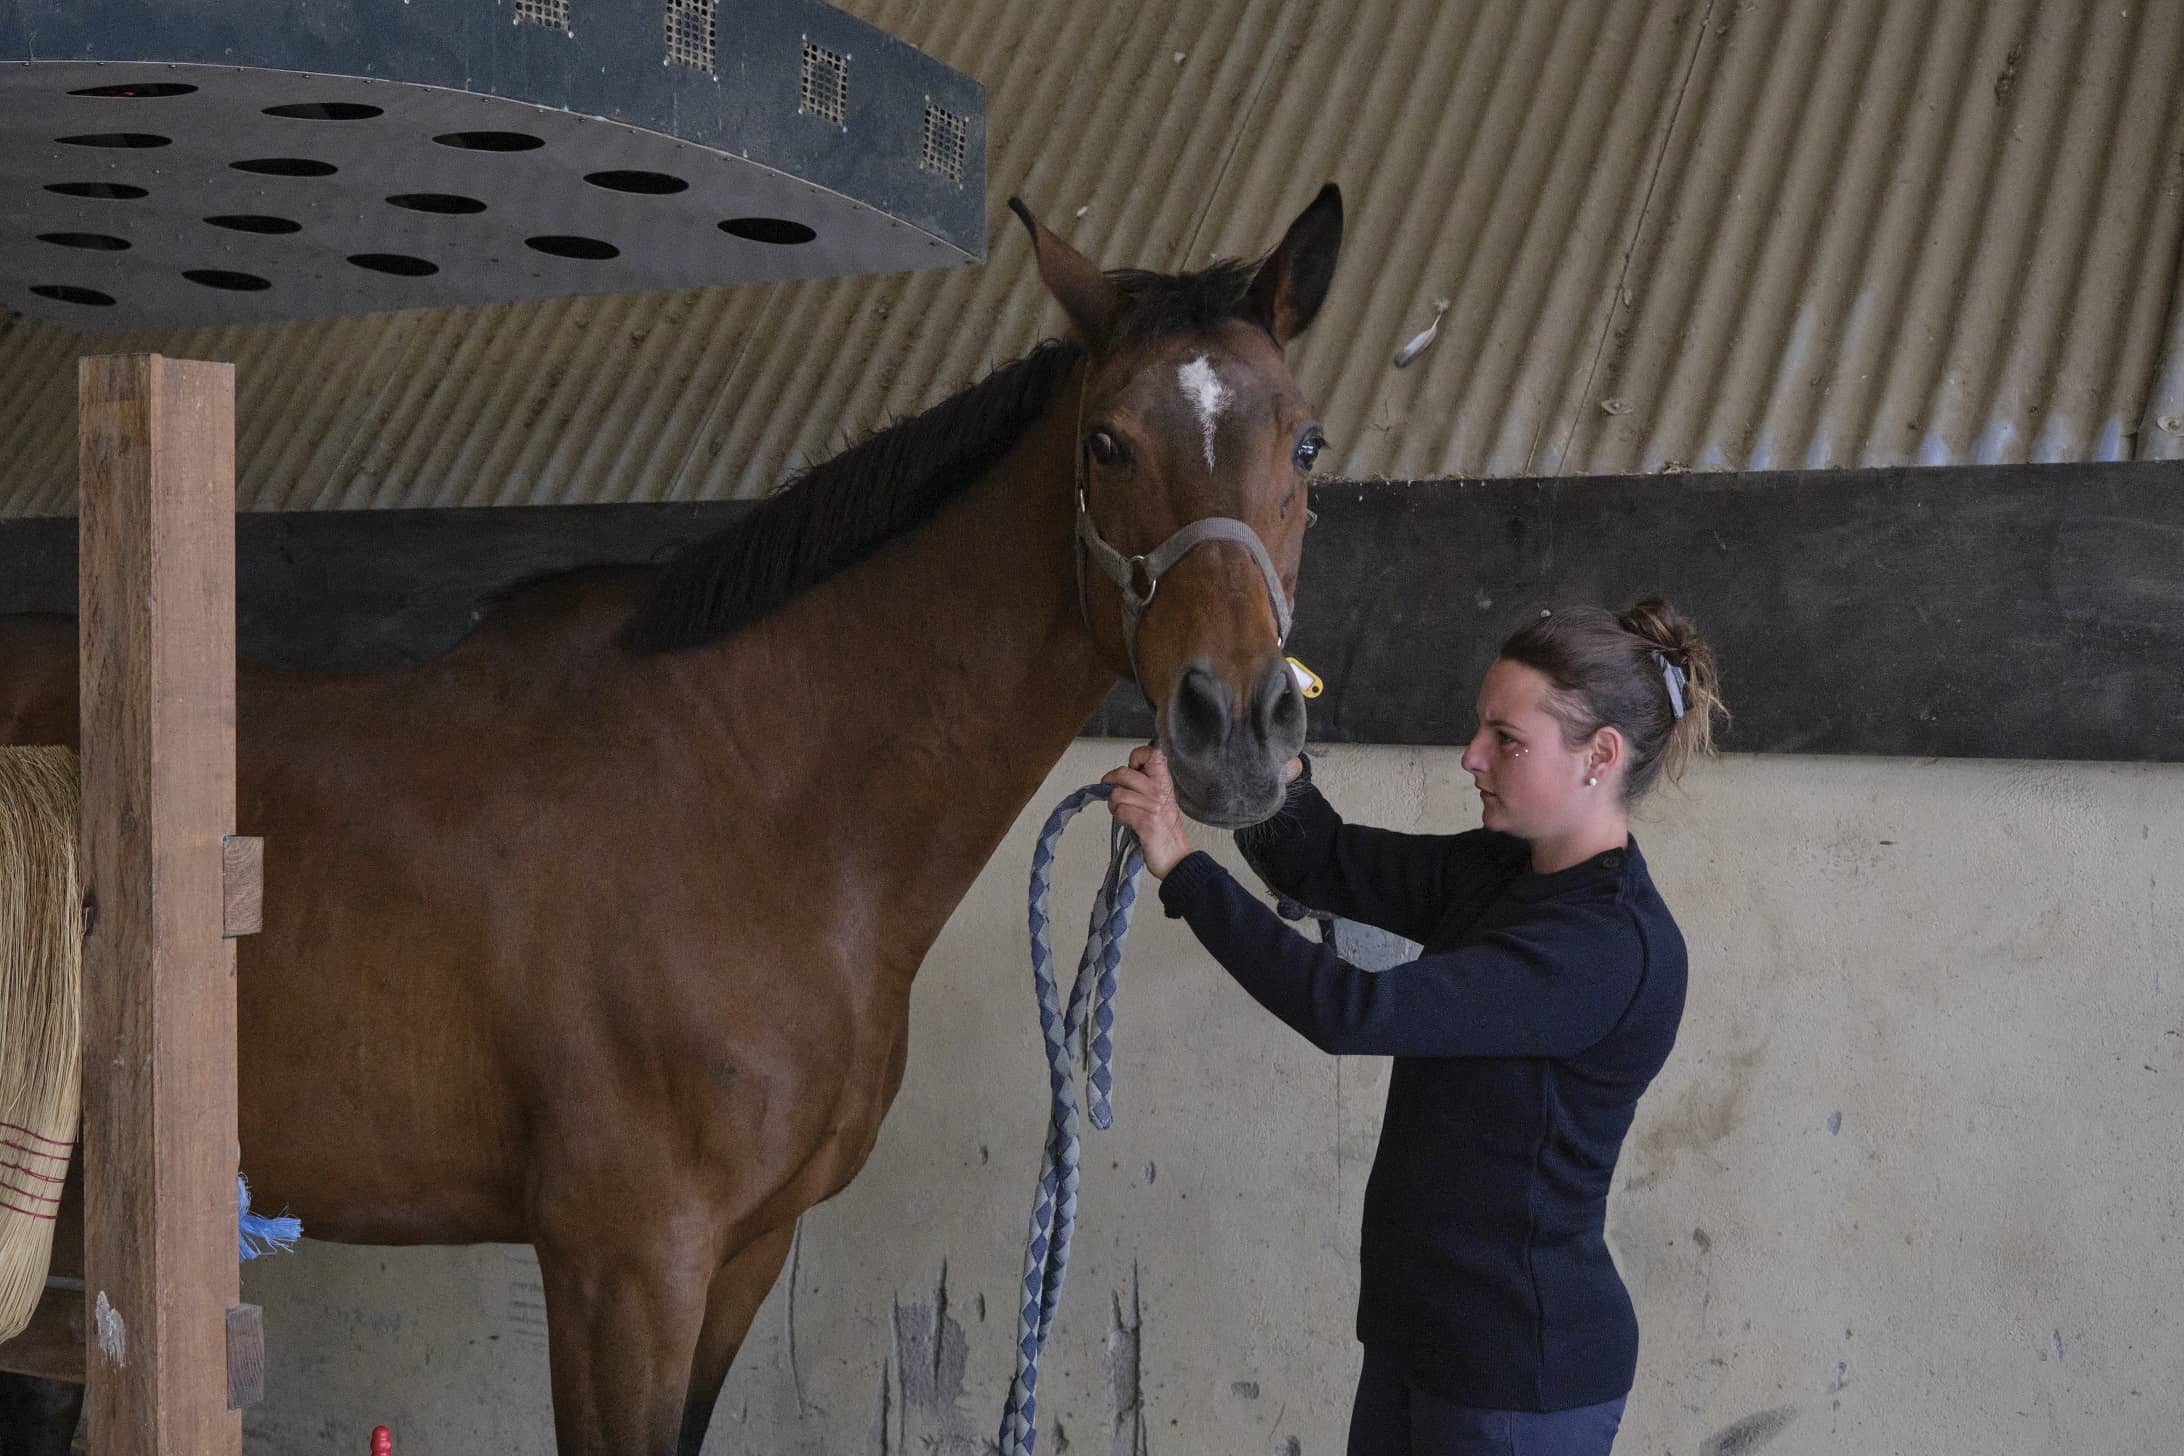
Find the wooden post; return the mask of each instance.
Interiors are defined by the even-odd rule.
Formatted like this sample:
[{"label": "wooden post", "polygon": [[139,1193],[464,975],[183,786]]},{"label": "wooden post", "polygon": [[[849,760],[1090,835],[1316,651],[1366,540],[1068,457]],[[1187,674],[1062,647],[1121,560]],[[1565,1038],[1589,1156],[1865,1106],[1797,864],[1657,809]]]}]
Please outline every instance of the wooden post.
[{"label": "wooden post", "polygon": [[85,1299],[90,1432],[99,1456],[234,1456],[241,1448],[240,1418],[229,1407],[226,1324],[238,1300],[235,943],[227,938],[226,869],[235,814],[233,367],[130,355],[80,360],[80,623],[83,798],[80,831],[84,881],[96,915],[84,949]]}]

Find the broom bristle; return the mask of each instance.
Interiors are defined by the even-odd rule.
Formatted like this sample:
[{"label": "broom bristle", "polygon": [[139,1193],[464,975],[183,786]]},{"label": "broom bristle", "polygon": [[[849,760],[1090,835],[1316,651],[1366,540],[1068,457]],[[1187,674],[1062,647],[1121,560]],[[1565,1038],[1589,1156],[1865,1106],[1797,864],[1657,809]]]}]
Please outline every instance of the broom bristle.
[{"label": "broom bristle", "polygon": [[59,1204],[80,1114],[80,894],[76,858],[79,781],[76,754],[57,748],[0,748],[0,1342],[25,1328],[44,1290]]}]

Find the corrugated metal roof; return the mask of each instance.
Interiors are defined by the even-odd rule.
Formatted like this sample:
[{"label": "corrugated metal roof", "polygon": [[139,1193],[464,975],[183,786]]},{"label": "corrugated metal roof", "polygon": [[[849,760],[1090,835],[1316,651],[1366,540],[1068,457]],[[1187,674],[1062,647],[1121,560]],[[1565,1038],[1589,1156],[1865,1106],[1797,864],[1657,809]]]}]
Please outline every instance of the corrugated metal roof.
[{"label": "corrugated metal roof", "polygon": [[[1656,469],[1671,461],[1729,469],[2128,458],[2157,359],[2177,265],[2184,11],[2172,5],[1935,4],[1731,5],[1717,1],[1660,174],[1590,405],[1574,412],[1567,457],[1541,463],[1583,471]],[[1606,399],[1628,402],[1627,415],[1600,410]]]},{"label": "corrugated metal roof", "polygon": [[[1278,197],[1304,177],[1334,176],[1347,187],[1349,256],[1298,365],[1338,446],[1335,468],[1346,474],[1403,477],[1530,473],[1590,367],[1653,165],[1675,116],[1701,6],[1658,3],[1542,4],[1511,0],[1456,6],[1418,2],[1353,11],[1335,4],[1307,10],[1285,66],[1255,110],[1215,207],[1218,246],[1242,252]],[[1396,348],[1434,318],[1436,299],[1450,300],[1434,346],[1403,372],[1391,367]]]},{"label": "corrugated metal roof", "polygon": [[[1350,249],[1320,323],[1297,350],[1347,475],[1397,477],[2184,455],[2184,306],[2174,296],[2184,242],[2184,7],[1997,0],[1479,0],[1475,1],[1182,0],[1171,7],[992,0],[861,0],[848,8],[988,86],[990,263],[954,272],[527,305],[112,342],[238,361],[243,501],[252,508],[555,502],[751,495],[891,416],[920,409],[1061,326],[1000,203],[1013,191],[1102,261],[1173,268],[1264,248],[1325,177],[1345,186]],[[12,456],[0,511],[68,510],[73,478],[71,340],[21,324],[0,339],[0,429]],[[1449,299],[1435,347],[1400,372],[1390,356]]]}]

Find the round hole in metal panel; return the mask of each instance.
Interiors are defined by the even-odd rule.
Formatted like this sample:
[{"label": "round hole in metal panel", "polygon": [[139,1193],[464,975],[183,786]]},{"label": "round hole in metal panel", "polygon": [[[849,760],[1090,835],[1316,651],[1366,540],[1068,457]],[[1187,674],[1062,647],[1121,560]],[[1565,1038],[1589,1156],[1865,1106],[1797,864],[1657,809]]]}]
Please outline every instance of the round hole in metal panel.
[{"label": "round hole in metal panel", "polygon": [[437,265],[425,259],[407,255],[380,253],[364,253],[349,256],[348,260],[352,265],[371,271],[402,277],[421,277],[430,276],[441,271]]},{"label": "round hole in metal panel", "polygon": [[76,89],[69,92],[72,96],[101,98],[154,99],[192,94],[198,90],[197,86],[180,83],[154,82],[150,83],[120,83]]},{"label": "round hole in metal panel", "polygon": [[37,235],[40,241],[58,246],[95,251],[117,252],[128,250],[132,244],[126,239],[106,234],[71,232],[54,232]]},{"label": "round hole in metal panel", "polygon": [[232,169],[259,175],[316,178],[334,175],[339,169],[333,164],[312,159],[275,157],[242,160],[230,164]]},{"label": "round hole in metal panel", "polygon": [[385,115],[382,108],[362,103],[340,102],[309,102],[280,105],[263,108],[263,114],[274,117],[295,119],[347,121],[372,119]]},{"label": "round hole in metal panel", "polygon": [[558,257],[591,261],[603,261],[618,257],[620,251],[615,245],[599,240],[577,236],[547,235],[527,238],[526,245],[536,251]]},{"label": "round hole in metal panel", "polygon": [[49,183],[44,190],[60,195],[91,199],[114,200],[136,200],[148,196],[147,189],[135,185],[105,182]]},{"label": "round hole in metal panel", "polygon": [[155,149],[172,145],[172,138],[152,133],[118,132],[79,135],[56,138],[57,144],[95,148],[116,149]]},{"label": "round hole in metal panel", "polygon": [[238,292],[254,292],[271,289],[271,281],[256,275],[235,271],[212,269],[185,270],[182,276],[193,283],[220,290]]},{"label": "round hole in metal panel", "polygon": [[289,219],[265,215],[243,214],[210,216],[203,219],[207,224],[228,230],[266,236],[290,235],[302,231],[302,224]]},{"label": "round hole in metal panel", "polygon": [[538,149],[546,145],[541,137],[523,133],[498,131],[449,132],[433,138],[437,144],[458,149],[491,152],[518,152]]},{"label": "round hole in metal panel", "polygon": [[112,296],[93,289],[64,285],[35,285],[28,290],[35,295],[55,301],[93,307],[112,307],[116,301]]},{"label": "round hole in metal panel", "polygon": [[585,180],[595,186],[612,191],[645,195],[670,195],[686,191],[690,185],[682,179],[665,173],[637,170],[611,170],[588,174]]},{"label": "round hole in metal panel", "polygon": [[431,193],[389,195],[386,201],[393,206],[419,212],[443,215],[470,215],[487,211],[487,203],[477,199],[455,194]]},{"label": "round hole in metal panel", "polygon": [[726,220],[718,224],[721,230],[735,237],[767,244],[789,246],[809,243],[816,238],[816,231],[804,224],[788,219],[765,217],[744,217]]}]

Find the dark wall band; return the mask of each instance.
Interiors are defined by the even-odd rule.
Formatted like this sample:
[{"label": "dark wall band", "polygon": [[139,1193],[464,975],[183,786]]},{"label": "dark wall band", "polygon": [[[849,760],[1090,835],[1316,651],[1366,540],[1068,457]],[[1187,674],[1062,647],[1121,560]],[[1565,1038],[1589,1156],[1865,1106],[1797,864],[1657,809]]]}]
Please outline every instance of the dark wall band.
[{"label": "dark wall band", "polygon": [[[1469,736],[1476,685],[1501,638],[1543,607],[1587,601],[1617,607],[1656,591],[1691,613],[1717,646],[1734,718],[1720,741],[1729,751],[2184,762],[2184,463],[2150,463],[1323,485],[1316,492],[1292,650],[1328,681],[1312,712],[1312,741],[1458,745]],[[298,668],[365,669],[428,657],[461,637],[490,593],[526,576],[592,560],[646,561],[735,518],[747,504],[692,504],[250,514],[239,519],[239,639],[245,654]],[[76,575],[72,519],[0,519],[0,611],[73,611]],[[1125,686],[1086,725],[1100,736],[1145,737],[1151,714]]]}]

